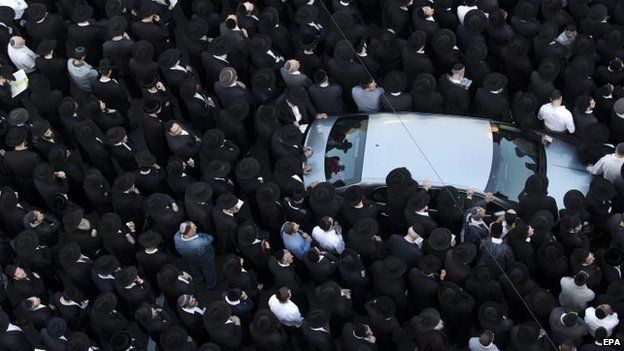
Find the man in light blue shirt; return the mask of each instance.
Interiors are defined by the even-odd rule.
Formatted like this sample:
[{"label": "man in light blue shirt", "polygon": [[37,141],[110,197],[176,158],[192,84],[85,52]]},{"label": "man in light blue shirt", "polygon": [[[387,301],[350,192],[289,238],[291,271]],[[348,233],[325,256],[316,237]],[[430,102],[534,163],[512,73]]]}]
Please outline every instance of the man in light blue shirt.
[{"label": "man in light blue shirt", "polygon": [[374,79],[370,77],[365,77],[360,83],[360,85],[352,88],[352,97],[358,108],[358,111],[363,112],[377,112],[382,108],[381,97],[385,93],[384,88],[378,87]]},{"label": "man in light blue shirt", "polygon": [[300,228],[299,224],[292,222],[287,222],[282,225],[281,230],[281,235],[285,248],[289,251],[296,257],[302,261],[304,256],[311,247],[312,238],[306,233],[299,230]]},{"label": "man in light blue shirt", "polygon": [[180,224],[179,230],[174,236],[174,242],[176,250],[187,263],[194,279],[199,283],[204,282],[209,289],[213,289],[217,283],[217,279],[215,267],[215,251],[213,245],[213,236],[203,233],[198,233],[196,225],[192,221],[187,221]]}]

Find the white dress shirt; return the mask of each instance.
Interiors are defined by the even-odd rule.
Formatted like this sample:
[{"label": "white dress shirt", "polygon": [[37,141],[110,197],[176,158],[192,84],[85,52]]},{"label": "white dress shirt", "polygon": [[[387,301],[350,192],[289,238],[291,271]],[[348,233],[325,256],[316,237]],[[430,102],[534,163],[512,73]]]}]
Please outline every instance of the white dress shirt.
[{"label": "white dress shirt", "polygon": [[337,234],[335,230],[325,231],[318,226],[315,226],[312,231],[312,235],[313,239],[317,242],[322,249],[340,254],[345,250],[345,244],[342,235]]},{"label": "white dress shirt", "polygon": [[585,311],[585,315],[584,320],[588,327],[588,332],[593,336],[596,329],[600,327],[604,327],[607,331],[608,335],[612,334],[613,330],[619,323],[618,314],[614,312],[613,314],[607,316],[602,320],[597,318],[595,314],[595,307],[588,307]]},{"label": "white dress shirt", "polygon": [[621,168],[624,163],[624,157],[618,157],[613,154],[608,154],[599,159],[590,170],[591,173],[596,175],[603,174],[604,178],[612,182],[613,182],[620,177],[620,172]]},{"label": "white dress shirt", "polygon": [[279,322],[286,326],[295,327],[299,328],[302,324],[303,320],[298,306],[289,300],[285,303],[281,303],[278,299],[276,295],[272,295],[268,302],[269,307],[273,314],[275,315]]},{"label": "white dress shirt", "polygon": [[23,70],[27,73],[32,73],[35,69],[35,61],[37,57],[35,53],[31,49],[26,46],[18,49],[12,47],[9,42],[7,46],[7,51],[10,58],[18,70]]},{"label": "white dress shirt", "polygon": [[15,13],[15,15],[14,19],[17,20],[21,19],[28,5],[25,0],[0,0],[0,7],[4,6],[9,7],[13,9]]},{"label": "white dress shirt", "polygon": [[573,117],[570,111],[566,109],[564,105],[556,107],[549,103],[545,103],[547,104],[542,105],[538,113],[538,119],[543,120],[546,128],[549,130],[556,132],[564,132],[567,130],[571,134],[575,132],[575,127]]}]

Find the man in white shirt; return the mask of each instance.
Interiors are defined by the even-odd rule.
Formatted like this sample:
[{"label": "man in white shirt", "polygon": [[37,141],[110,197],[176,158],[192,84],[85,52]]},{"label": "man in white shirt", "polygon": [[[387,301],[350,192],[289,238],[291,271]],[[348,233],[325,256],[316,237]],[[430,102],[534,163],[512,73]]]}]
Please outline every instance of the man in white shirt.
[{"label": "man in white shirt", "polygon": [[562,105],[562,96],[560,90],[553,90],[550,97],[550,103],[547,103],[541,106],[538,113],[538,119],[543,120],[546,128],[547,129],[554,132],[565,132],[566,130],[572,135],[575,131],[575,127],[573,117],[570,111],[566,107]]},{"label": "man in white shirt", "polygon": [[495,336],[493,332],[489,330],[485,330],[479,337],[472,337],[469,341],[468,348],[469,346],[470,351],[499,351],[498,347],[494,343],[494,336]]},{"label": "man in white shirt", "polygon": [[289,288],[285,287],[281,287],[275,294],[271,296],[268,302],[269,307],[280,323],[287,327],[294,327],[298,328],[302,326],[303,319],[297,305],[290,300],[291,292]]},{"label": "man in white shirt", "polygon": [[18,70],[23,70],[27,73],[32,73],[35,69],[35,61],[37,57],[35,53],[31,49],[26,46],[24,38],[20,36],[15,36],[11,38],[7,47],[7,51],[10,58]]},{"label": "man in white shirt", "polygon": [[618,144],[614,153],[606,155],[601,158],[591,167],[590,172],[595,175],[602,174],[604,178],[612,182],[621,177],[621,169],[624,162],[624,143]]},{"label": "man in white shirt", "polygon": [[587,326],[589,333],[593,336],[596,330],[601,327],[605,328],[609,336],[611,335],[614,329],[619,323],[618,314],[612,310],[611,306],[606,304],[595,307],[588,307],[585,311],[585,315],[584,319]]},{"label": "man in white shirt", "polygon": [[25,11],[28,7],[27,1],[23,0],[0,0],[0,7],[9,7],[13,9],[15,13],[15,15],[14,19],[17,20],[21,19]]},{"label": "man in white shirt", "polygon": [[332,217],[326,216],[320,219],[319,225],[313,228],[312,233],[313,238],[323,250],[329,251],[341,255],[345,248],[345,244],[341,232],[341,227]]}]

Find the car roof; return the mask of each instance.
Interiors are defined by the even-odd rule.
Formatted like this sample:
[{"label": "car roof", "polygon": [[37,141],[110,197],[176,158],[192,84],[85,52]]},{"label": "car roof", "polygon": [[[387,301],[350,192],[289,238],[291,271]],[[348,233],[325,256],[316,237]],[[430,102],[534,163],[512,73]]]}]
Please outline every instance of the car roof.
[{"label": "car roof", "polygon": [[379,113],[370,115],[365,149],[362,182],[367,183],[384,183],[387,174],[394,168],[405,167],[409,169],[414,179],[418,181],[428,178],[436,185],[451,185],[464,188],[471,187],[478,191],[485,190],[491,172],[493,153],[493,144],[491,126],[488,120],[444,115]]}]

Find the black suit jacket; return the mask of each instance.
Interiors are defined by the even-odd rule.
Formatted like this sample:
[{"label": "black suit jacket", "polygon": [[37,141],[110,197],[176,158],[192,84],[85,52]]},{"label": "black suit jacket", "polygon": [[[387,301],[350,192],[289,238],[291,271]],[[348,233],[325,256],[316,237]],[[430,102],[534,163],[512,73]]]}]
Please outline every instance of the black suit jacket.
[{"label": "black suit jacket", "polygon": [[125,88],[114,79],[110,79],[109,81],[105,82],[98,80],[93,81],[91,85],[93,94],[100,100],[104,102],[108,108],[114,109],[119,111],[123,114],[125,114],[130,106],[128,98],[129,95]]},{"label": "black suit jacket", "polygon": [[447,74],[443,74],[438,80],[438,88],[444,99],[444,111],[449,114],[460,115],[465,115],[469,113],[470,103],[470,95],[467,89],[462,86],[455,83],[451,82]]},{"label": "black suit jacket", "polygon": [[149,23],[143,22],[140,20],[132,24],[130,27],[136,38],[140,40],[145,40],[150,42],[154,47],[154,52],[157,53],[162,52],[170,46],[170,34],[168,30],[163,26],[158,23]]},{"label": "black suit jacket", "polygon": [[303,324],[301,328],[302,333],[306,341],[307,341],[306,346],[307,351],[336,351],[336,345],[330,333],[325,331],[312,330],[304,318]]},{"label": "black suit jacket", "polygon": [[221,208],[215,206],[212,210],[212,215],[216,231],[215,232],[215,248],[217,253],[234,253],[236,249],[237,238],[238,234],[238,220],[233,216],[228,215],[223,212]]}]

